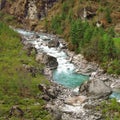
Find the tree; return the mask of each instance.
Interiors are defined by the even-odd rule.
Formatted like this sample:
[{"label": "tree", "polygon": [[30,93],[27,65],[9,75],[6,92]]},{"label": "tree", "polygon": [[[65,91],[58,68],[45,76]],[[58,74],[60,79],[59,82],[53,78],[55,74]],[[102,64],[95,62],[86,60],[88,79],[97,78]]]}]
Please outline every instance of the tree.
[{"label": "tree", "polygon": [[109,60],[110,59],[114,59],[116,56],[116,48],[114,44],[114,42],[111,36],[107,34],[105,34],[104,37],[105,43],[105,47],[104,51],[105,57]]},{"label": "tree", "polygon": [[85,44],[88,44],[90,41],[92,37],[93,33],[94,30],[92,26],[88,25],[88,26],[84,34],[84,35],[83,39]]}]

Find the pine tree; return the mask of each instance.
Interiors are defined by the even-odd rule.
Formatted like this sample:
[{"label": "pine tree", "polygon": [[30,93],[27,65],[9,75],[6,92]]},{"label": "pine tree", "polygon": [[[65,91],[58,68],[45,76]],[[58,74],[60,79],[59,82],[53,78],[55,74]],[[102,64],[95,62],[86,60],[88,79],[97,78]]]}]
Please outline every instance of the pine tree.
[{"label": "pine tree", "polygon": [[105,45],[104,53],[106,57],[108,60],[113,59],[116,57],[116,48],[114,44],[114,42],[111,36],[106,34],[104,35]]}]

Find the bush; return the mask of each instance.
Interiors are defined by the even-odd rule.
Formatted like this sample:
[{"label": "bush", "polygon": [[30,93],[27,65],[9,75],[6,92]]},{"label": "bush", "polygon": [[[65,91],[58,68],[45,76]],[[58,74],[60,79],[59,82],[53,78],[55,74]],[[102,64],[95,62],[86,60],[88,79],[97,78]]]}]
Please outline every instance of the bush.
[{"label": "bush", "polygon": [[112,21],[110,8],[106,8],[106,19],[108,23],[111,23]]},{"label": "bush", "polygon": [[120,103],[117,102],[116,99],[112,99],[107,102],[102,102],[102,103],[99,108],[101,111],[102,109],[103,118],[107,120],[119,120],[120,116]]},{"label": "bush", "polygon": [[109,66],[107,70],[108,73],[111,74],[118,74],[119,76],[120,72],[120,61],[116,59],[112,61]]},{"label": "bush", "polygon": [[51,28],[53,32],[58,34],[62,34],[63,30],[62,27],[64,27],[60,24],[62,24],[62,18],[58,15],[56,15],[56,16],[52,18],[51,24]]}]

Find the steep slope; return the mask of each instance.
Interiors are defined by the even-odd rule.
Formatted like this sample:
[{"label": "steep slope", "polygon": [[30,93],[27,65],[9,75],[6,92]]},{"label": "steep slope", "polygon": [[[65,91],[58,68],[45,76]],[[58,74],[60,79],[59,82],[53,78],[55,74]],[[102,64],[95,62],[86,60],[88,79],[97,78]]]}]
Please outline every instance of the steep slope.
[{"label": "steep slope", "polygon": [[[105,73],[115,74],[120,75],[120,18],[120,0],[33,0],[35,1],[29,0],[1,0],[0,9],[1,9],[0,14],[0,20],[12,25],[38,31],[42,29],[46,32],[51,32],[59,35],[63,37],[67,41],[69,50],[73,50],[77,53],[83,53],[87,60],[96,62],[103,68]],[[111,114],[111,118],[118,119],[120,114],[119,108],[117,102],[112,100],[109,104],[103,103],[103,105],[98,107],[99,110],[103,110],[104,115],[104,119],[110,119]],[[5,105],[9,105],[8,98],[10,101],[11,105],[14,105],[14,100],[8,96],[2,97],[1,107],[3,112],[1,116],[5,116],[9,110]],[[26,118],[30,119],[29,118],[32,113],[35,114],[35,117],[40,116],[44,117],[45,120],[49,119],[49,115],[47,119],[46,117],[47,113],[41,108],[42,113],[38,113],[39,109],[32,106],[30,106],[31,110],[27,112]],[[37,100],[34,98],[28,102],[23,99],[21,106],[23,110],[27,110],[22,105],[26,102],[27,107]],[[4,53],[1,57],[3,64],[1,68],[7,71],[5,68],[7,65],[3,61],[8,61],[8,60]],[[3,78],[1,78],[2,90],[1,94],[3,95],[6,91],[4,84]],[[13,71],[11,74],[11,69],[9,68],[7,74],[13,75]],[[5,43],[1,40],[2,43],[0,49],[1,51],[2,45]],[[21,103],[17,98],[18,102],[17,104]],[[8,50],[8,55],[11,55]],[[6,75],[1,77],[7,77]],[[9,84],[6,85],[9,87]],[[41,115],[43,112],[43,116]],[[18,78],[19,74],[17,77]],[[12,96],[15,97],[17,96]]]},{"label": "steep slope", "polygon": [[45,20],[46,21],[42,21],[37,25],[36,30],[43,29],[44,29],[48,32],[53,32],[54,34],[58,34],[65,38],[65,39],[68,43],[68,49],[73,50],[77,53],[81,53],[90,61],[95,61],[100,64],[105,71],[106,72],[116,74],[120,74],[119,69],[120,50],[118,49],[118,45],[120,48],[120,44],[117,42],[119,44],[115,45],[117,40],[113,40],[113,38],[118,39],[119,39],[120,33],[119,23],[120,21],[120,8],[119,10],[120,2],[118,1],[112,1],[114,0],[106,1],[96,1],[92,0],[86,1],[88,0],[82,1],[84,0],[77,1],[79,0],[69,1],[67,0],[62,2],[60,1],[54,5],[52,9],[50,9],[48,13],[49,13]]}]

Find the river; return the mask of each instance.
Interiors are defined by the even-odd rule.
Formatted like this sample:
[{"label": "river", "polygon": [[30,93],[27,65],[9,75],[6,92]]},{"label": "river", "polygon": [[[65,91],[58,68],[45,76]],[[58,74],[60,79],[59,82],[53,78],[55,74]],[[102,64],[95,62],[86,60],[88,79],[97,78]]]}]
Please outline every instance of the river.
[{"label": "river", "polygon": [[[27,42],[32,43],[34,45],[38,52],[44,52],[56,58],[57,58],[58,65],[57,70],[56,68],[53,72],[53,81],[57,82],[57,83],[69,88],[75,88],[79,86],[84,82],[90,78],[87,76],[86,76],[79,74],[75,73],[75,66],[74,64],[70,62],[70,59],[62,48],[62,46],[61,42],[58,48],[54,47],[49,48],[46,43],[46,42],[55,38],[57,36],[53,35],[52,35],[44,33],[38,33],[27,31],[22,30],[20,29],[15,30],[27,39]],[[110,97],[111,98],[116,98],[119,102],[120,100],[120,92],[113,92]],[[36,38],[34,37],[37,33],[37,36],[40,36]]]},{"label": "river", "polygon": [[55,36],[54,35],[44,34],[46,33],[41,33],[37,34],[39,37],[35,39],[34,38],[33,36],[37,33],[32,32],[28,32],[20,29],[17,29],[18,33],[19,33],[25,37],[27,38],[28,42],[33,44],[38,51],[39,52],[44,52],[56,58],[57,58],[58,65],[57,70],[56,68],[53,72],[53,80],[58,83],[66,87],[73,88],[77,87],[78,86],[84,82],[84,81],[88,80],[88,76],[86,76],[79,74],[75,73],[75,68],[74,63],[73,65],[70,61],[69,55],[68,57],[66,53],[65,53],[63,49],[61,49],[63,45],[62,46],[61,42],[58,48],[54,47],[49,48],[46,43],[46,42],[55,38]]}]

